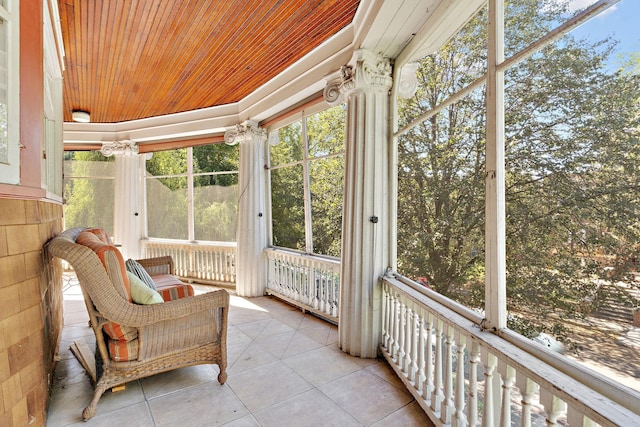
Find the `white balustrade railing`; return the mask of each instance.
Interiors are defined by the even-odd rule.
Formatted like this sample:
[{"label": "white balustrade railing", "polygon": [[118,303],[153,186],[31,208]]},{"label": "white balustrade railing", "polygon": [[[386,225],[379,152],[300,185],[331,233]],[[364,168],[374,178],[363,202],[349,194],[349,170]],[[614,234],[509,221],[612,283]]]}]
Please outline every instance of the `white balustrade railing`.
[{"label": "white balustrade railing", "polygon": [[228,286],[236,284],[236,243],[220,243],[212,244],[176,242],[148,240],[144,242],[145,257],[172,256],[175,266],[175,274],[183,278],[190,279],[198,282],[223,285]]},{"label": "white balustrade railing", "polygon": [[383,304],[382,353],[434,423],[441,426],[499,426],[566,425],[584,427],[601,426],[640,426],[640,394],[605,378],[509,331],[490,331],[481,329],[482,316],[405,278],[385,276],[382,281]]},{"label": "white balustrade railing", "polygon": [[338,306],[340,275],[340,264],[339,260],[279,249],[270,248],[265,251],[268,261],[267,293],[274,295],[305,310],[312,312],[326,319],[334,322],[338,322]]}]

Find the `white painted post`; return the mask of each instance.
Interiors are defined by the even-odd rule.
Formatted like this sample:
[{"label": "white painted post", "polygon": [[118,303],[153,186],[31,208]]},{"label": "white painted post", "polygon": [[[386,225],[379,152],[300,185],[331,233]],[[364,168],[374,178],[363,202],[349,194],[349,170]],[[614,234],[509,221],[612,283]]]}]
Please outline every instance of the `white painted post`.
[{"label": "white painted post", "polygon": [[421,318],[419,312],[419,308],[413,302],[412,307],[411,338],[411,366],[409,372],[409,379],[417,389],[418,373],[418,347],[419,337],[422,333],[421,324]]},{"label": "white painted post", "polygon": [[502,329],[506,327],[506,254],[505,231],[505,176],[504,153],[504,72],[496,69],[504,59],[504,7],[503,0],[489,0],[489,22],[488,67],[486,91],[487,115],[486,171],[485,182],[486,186],[485,269],[485,299],[486,327]]},{"label": "white painted post", "polygon": [[342,236],[339,341],[339,347],[350,355],[371,358],[376,357],[380,338],[380,287],[378,281],[389,265],[390,230],[395,219],[389,215],[391,202],[389,192],[390,180],[389,90],[392,84],[390,60],[362,49],[355,51],[352,61],[353,66],[342,67],[339,74],[330,76],[328,85],[325,90],[325,100],[335,105],[344,95],[347,104],[346,145]]},{"label": "white painted post", "polygon": [[264,253],[266,246],[265,208],[266,204],[264,167],[265,163],[265,153],[264,144],[266,140],[266,132],[257,126],[255,122],[248,121],[225,133],[225,143],[233,145],[239,143],[240,149],[238,216],[236,290],[238,295],[250,297],[263,295],[265,286],[266,267]]},{"label": "white painted post", "polygon": [[[117,244],[121,245],[120,250],[125,260],[129,258],[137,259],[142,257],[142,248],[140,242],[142,235],[143,202],[142,197],[142,175],[141,171],[144,166],[144,155],[140,156],[136,144],[131,141],[117,141],[112,143],[104,143],[100,151],[106,156],[115,155],[115,189],[114,212],[114,236]],[[102,224],[92,224],[92,226],[102,226]]]}]

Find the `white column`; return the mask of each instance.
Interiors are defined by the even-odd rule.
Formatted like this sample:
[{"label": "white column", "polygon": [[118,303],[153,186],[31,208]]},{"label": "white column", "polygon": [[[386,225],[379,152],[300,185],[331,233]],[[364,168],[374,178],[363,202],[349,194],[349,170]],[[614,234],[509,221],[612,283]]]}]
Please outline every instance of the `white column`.
[{"label": "white column", "polygon": [[142,198],[141,161],[136,144],[131,141],[117,141],[112,143],[103,143],[101,150],[102,154],[106,156],[115,155],[115,169],[114,232],[115,243],[121,245],[120,250],[125,260],[129,258],[136,259],[142,257],[140,241],[142,234]]},{"label": "white column", "polygon": [[225,143],[232,145],[239,144],[240,152],[239,176],[238,225],[236,236],[237,241],[236,290],[239,296],[251,297],[263,295],[265,286],[266,259],[264,255],[266,244],[265,203],[265,171],[264,167],[266,163],[264,144],[266,140],[266,132],[257,126],[256,122],[248,121],[225,133]]},{"label": "white column", "polygon": [[504,152],[504,72],[496,70],[498,66],[504,59],[504,0],[489,0],[489,27],[488,66],[486,95],[487,103],[487,124],[486,169],[485,184],[486,188],[485,267],[485,327],[501,329],[506,327],[506,248],[505,225],[505,175]]},{"label": "white column", "polygon": [[381,292],[378,279],[389,265],[390,242],[389,237],[394,219],[390,214],[390,159],[392,151],[389,141],[389,91],[392,85],[391,66],[388,60],[364,50],[356,50],[352,62],[354,66],[346,66],[331,77],[324,94],[327,101],[334,104],[340,101],[342,96],[346,97],[347,109],[345,173],[342,234],[339,342],[340,348],[351,355],[370,358],[376,357],[381,331]]}]

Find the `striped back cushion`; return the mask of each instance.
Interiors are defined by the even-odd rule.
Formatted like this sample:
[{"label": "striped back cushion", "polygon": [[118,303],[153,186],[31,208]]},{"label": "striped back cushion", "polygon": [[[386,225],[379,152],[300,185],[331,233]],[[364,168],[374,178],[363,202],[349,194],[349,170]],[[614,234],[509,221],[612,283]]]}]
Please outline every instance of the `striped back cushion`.
[{"label": "striped back cushion", "polygon": [[[126,271],[124,260],[118,249],[108,243],[108,237],[104,234],[94,232],[100,229],[92,229],[90,230],[83,230],[76,239],[76,243],[83,245],[91,249],[97,254],[103,265],[112,283],[119,294],[130,302],[132,301],[129,281]],[[138,332],[136,328],[120,325],[114,322],[109,322],[104,325],[103,329],[110,338],[109,343],[109,350],[112,360],[133,360],[137,355],[137,342]],[[136,355],[132,357],[134,347],[136,350]],[[135,340],[135,344],[129,344],[127,343]]]},{"label": "striped back cushion", "polygon": [[104,243],[107,244],[112,244],[110,237],[108,235],[104,229],[99,227],[95,227],[91,228],[87,228],[83,230],[94,234],[98,237],[98,239]]},{"label": "striped back cushion", "polygon": [[126,271],[124,259],[118,249],[113,246],[103,242],[96,234],[88,231],[82,231],[76,239],[76,243],[86,246],[93,250],[98,256],[102,263],[109,277],[117,291],[126,299],[131,302],[130,286]]}]

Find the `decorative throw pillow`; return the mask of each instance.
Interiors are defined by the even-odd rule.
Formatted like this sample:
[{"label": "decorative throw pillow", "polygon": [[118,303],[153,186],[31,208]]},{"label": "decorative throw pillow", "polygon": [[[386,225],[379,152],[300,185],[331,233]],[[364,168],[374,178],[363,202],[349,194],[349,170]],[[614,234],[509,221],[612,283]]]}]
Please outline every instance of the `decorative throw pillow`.
[{"label": "decorative throw pillow", "polygon": [[125,264],[128,271],[136,275],[146,285],[153,290],[158,290],[153,280],[141,264],[136,261],[132,259],[128,259]]},{"label": "decorative throw pillow", "polygon": [[128,275],[131,289],[131,294],[133,301],[138,304],[155,304],[164,302],[162,296],[156,291],[150,288],[136,275],[128,271],[127,274]]}]

